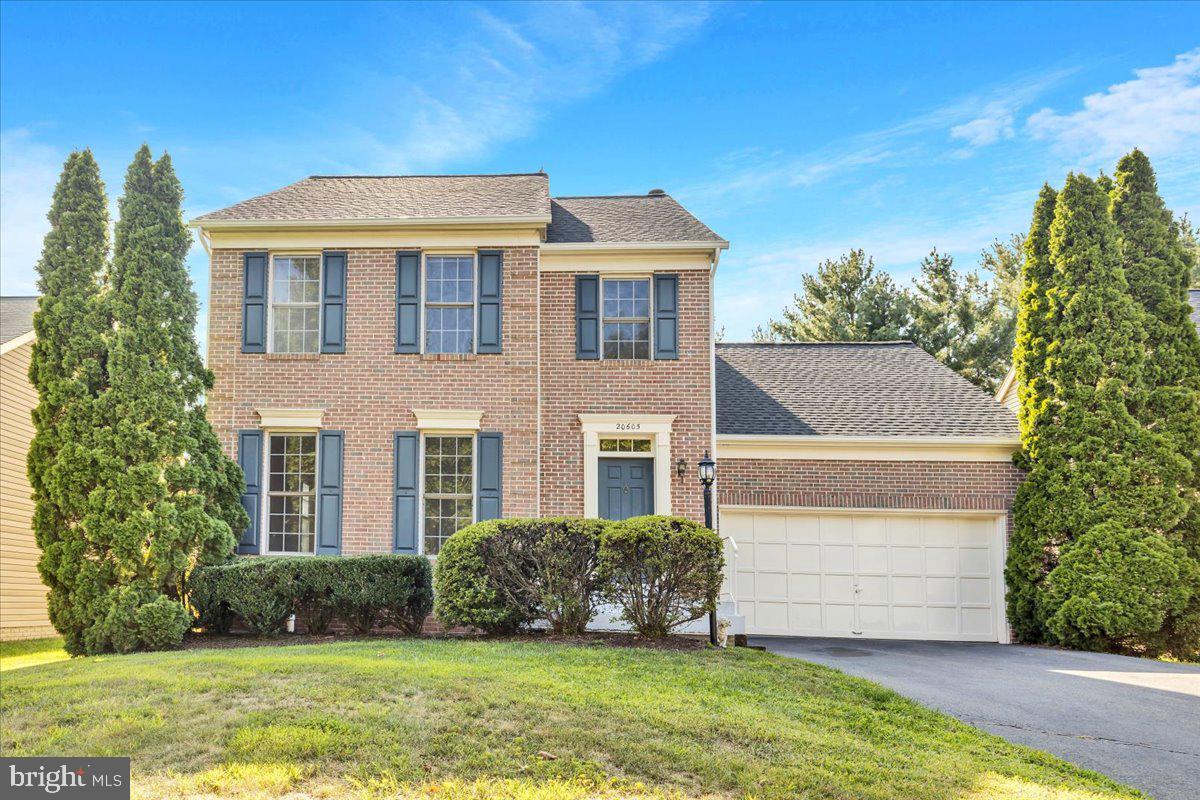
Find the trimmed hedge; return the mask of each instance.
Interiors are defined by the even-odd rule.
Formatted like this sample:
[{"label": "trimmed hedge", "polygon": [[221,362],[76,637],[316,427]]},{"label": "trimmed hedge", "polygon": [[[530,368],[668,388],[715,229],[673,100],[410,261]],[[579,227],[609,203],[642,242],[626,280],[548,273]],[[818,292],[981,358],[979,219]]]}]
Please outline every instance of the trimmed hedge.
[{"label": "trimmed hedge", "polygon": [[368,633],[378,625],[392,625],[409,634],[416,634],[432,608],[432,571],[427,558],[413,555],[369,555],[344,557],[326,556],[243,557],[227,565],[199,568],[189,578],[189,598],[202,628],[224,634],[238,618],[255,633],[267,634],[280,632],[294,612],[310,633],[323,634],[336,619],[342,621],[358,633]]},{"label": "trimmed hedge", "polygon": [[477,523],[456,533],[444,544],[438,558],[436,585],[436,616],[450,627],[469,625],[491,633],[509,632],[538,620],[545,620],[554,633],[581,634],[594,616],[597,591],[597,561],[601,534],[608,523],[598,520],[567,518],[510,518]]},{"label": "trimmed hedge", "polygon": [[476,523],[454,534],[443,545],[435,566],[436,615],[448,627],[467,626],[502,635],[544,620],[555,633],[581,634],[595,615],[596,605],[604,600],[620,607],[621,617],[643,636],[660,637],[714,609],[724,566],[722,541],[715,533],[689,520],[677,517],[649,516],[618,522],[574,518],[504,519]]}]

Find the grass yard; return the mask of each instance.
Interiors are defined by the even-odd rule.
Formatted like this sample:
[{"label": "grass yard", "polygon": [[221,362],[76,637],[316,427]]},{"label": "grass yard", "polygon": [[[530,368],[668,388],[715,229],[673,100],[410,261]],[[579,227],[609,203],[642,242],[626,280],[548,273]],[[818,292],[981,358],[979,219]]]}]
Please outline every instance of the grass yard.
[{"label": "grass yard", "polygon": [[61,638],[56,636],[38,639],[0,642],[0,672],[54,662],[69,659],[68,654],[63,650]]},{"label": "grass yard", "polygon": [[2,677],[0,744],[5,755],[132,755],[135,797],[376,797],[553,800],[701,797],[958,799],[1011,798],[1066,800],[1140,796],[1132,790],[1050,756],[1011,744],[924,708],[882,687],[826,668],[749,650],[678,652],[520,642],[380,639],[313,645],[211,649],[79,659],[8,670]]}]

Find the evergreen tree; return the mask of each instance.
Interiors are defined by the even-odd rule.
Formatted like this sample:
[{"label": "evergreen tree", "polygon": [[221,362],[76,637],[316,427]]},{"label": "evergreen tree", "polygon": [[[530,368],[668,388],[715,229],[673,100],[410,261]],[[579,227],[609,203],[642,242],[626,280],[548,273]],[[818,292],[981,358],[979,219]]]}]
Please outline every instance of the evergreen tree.
[{"label": "evergreen tree", "polygon": [[[1045,374],[1047,353],[1057,336],[1059,294],[1055,287],[1053,266],[1050,257],[1050,234],[1058,193],[1047,184],[1043,186],[1035,203],[1030,231],[1024,242],[1024,258],[1013,363],[1017,378],[1020,404],[1018,413],[1023,450],[1017,460],[1026,468],[1032,469],[1043,418],[1050,400],[1051,386]],[[1019,640],[1030,642],[1043,641],[1046,634],[1038,609],[1043,583],[1052,563],[1053,554],[1037,513],[1050,499],[1047,495],[1049,485],[1040,472],[1019,487],[1014,502],[1014,529],[1010,539],[1006,570],[1008,620]]]},{"label": "evergreen tree", "polygon": [[107,306],[114,323],[109,339],[109,388],[98,400],[97,486],[90,496],[85,524],[110,564],[114,580],[93,610],[94,623],[83,635],[87,652],[120,651],[179,642],[191,621],[183,602],[186,577],[194,566],[228,559],[235,546],[234,534],[247,523],[238,499],[243,487],[239,470],[220,450],[200,402],[203,391],[212,387],[212,375],[201,362],[194,335],[198,303],[183,263],[191,241],[181,215],[182,190],[166,154],[156,164],[144,145],[128,169],[117,227]]},{"label": "evergreen tree", "polygon": [[[1190,319],[1191,307],[1185,296],[1191,264],[1180,230],[1158,192],[1155,175],[1148,158],[1137,149],[1120,160],[1110,193],[1112,213],[1118,228],[1121,262],[1132,296],[1145,313],[1145,403],[1137,412],[1144,425],[1171,438],[1175,452],[1188,461],[1188,471],[1175,488],[1188,509],[1176,532],[1192,559],[1200,558],[1200,337]],[[1186,587],[1190,600],[1185,618],[1171,618],[1161,647],[1200,655],[1200,585]]]},{"label": "evergreen tree", "polygon": [[[1046,628],[1059,642],[1092,649],[1134,648],[1159,631],[1166,617],[1181,610],[1178,583],[1178,546],[1162,538],[1181,521],[1187,509],[1174,486],[1189,468],[1167,437],[1141,425],[1133,413],[1145,404],[1145,316],[1131,296],[1120,263],[1116,227],[1109,212],[1109,198],[1097,182],[1072,173],[1057,199],[1050,233],[1050,257],[1061,300],[1055,343],[1048,350],[1044,371],[1053,390],[1039,431],[1028,482],[1035,484],[1037,507],[1024,510],[1036,514],[1050,554],[1051,567],[1038,606]],[[1138,575],[1136,585],[1113,577]]]},{"label": "evergreen tree", "polygon": [[1200,289],[1200,230],[1192,224],[1186,212],[1177,222],[1178,229],[1185,256],[1190,265],[1190,275],[1188,283],[1189,287],[1195,289]]},{"label": "evergreen tree", "polygon": [[819,265],[815,275],[807,274],[802,277],[802,293],[794,296],[793,306],[784,309],[782,321],[772,320],[769,325],[771,337],[791,342],[816,341],[875,341],[900,339],[907,317],[903,292],[898,290],[886,274],[876,274],[873,260],[859,248],[834,261],[829,259]]},{"label": "evergreen tree", "polygon": [[1000,297],[997,291],[980,279],[977,273],[961,275],[955,270],[952,256],[934,250],[923,261],[908,301],[911,317],[908,331],[911,339],[941,362],[984,390],[994,391],[1007,370],[1008,354],[1012,349],[1009,328],[1000,311]]},{"label": "evergreen tree", "polygon": [[80,633],[87,625],[89,609],[111,577],[82,525],[87,497],[95,482],[91,447],[96,397],[105,385],[105,320],[100,308],[100,288],[108,253],[108,213],[104,187],[93,154],[87,150],[70,154],[54,192],[48,218],[51,224],[38,265],[40,299],[33,321],[35,334],[29,378],[40,399],[32,414],[35,432],[27,457],[28,473],[34,500],[33,528],[40,551],[39,572],[49,589],[48,610],[51,621],[64,638],[66,649],[73,654],[83,651]]}]

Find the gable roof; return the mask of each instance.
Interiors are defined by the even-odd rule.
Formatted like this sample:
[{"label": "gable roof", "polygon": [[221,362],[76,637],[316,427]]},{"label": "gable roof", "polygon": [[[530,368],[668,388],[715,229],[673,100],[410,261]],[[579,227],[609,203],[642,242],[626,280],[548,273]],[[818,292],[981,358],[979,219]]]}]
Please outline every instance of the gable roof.
[{"label": "gable roof", "polygon": [[33,330],[33,315],[37,308],[38,296],[11,296],[9,297],[0,297],[0,345],[5,344]]},{"label": "gable roof", "polygon": [[665,242],[701,242],[726,245],[724,240],[696,218],[667,193],[656,190],[644,195],[558,197],[551,200],[551,222],[547,230],[546,243],[594,243],[615,242],[638,243]]},{"label": "gable roof", "polygon": [[785,344],[717,343],[716,348],[717,434],[722,435],[840,436],[863,437],[946,437],[1017,438],[1016,415],[911,342],[882,342],[878,343],[791,343]]},{"label": "gable roof", "polygon": [[494,219],[511,217],[515,221],[549,221],[550,215],[548,175],[539,172],[519,174],[402,176],[312,176],[277,190],[195,218],[194,224],[218,222],[326,222],[409,220]]}]

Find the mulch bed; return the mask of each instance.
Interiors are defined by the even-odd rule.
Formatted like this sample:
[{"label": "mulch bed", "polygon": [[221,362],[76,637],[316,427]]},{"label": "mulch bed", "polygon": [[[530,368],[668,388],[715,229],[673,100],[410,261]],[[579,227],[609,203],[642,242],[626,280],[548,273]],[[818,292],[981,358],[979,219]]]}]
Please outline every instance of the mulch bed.
[{"label": "mulch bed", "polygon": [[673,635],[663,639],[646,639],[631,633],[617,632],[594,632],[577,636],[555,635],[543,632],[531,632],[519,635],[489,637],[466,634],[424,634],[416,638],[384,633],[367,636],[343,634],[315,635],[286,633],[269,636],[244,633],[188,635],[181,649],[222,649],[246,647],[272,647],[306,645],[354,641],[380,641],[411,638],[432,639],[477,639],[482,641],[540,643],[580,646],[638,648],[671,651],[689,651],[702,650],[708,647],[707,638],[691,635]]}]

